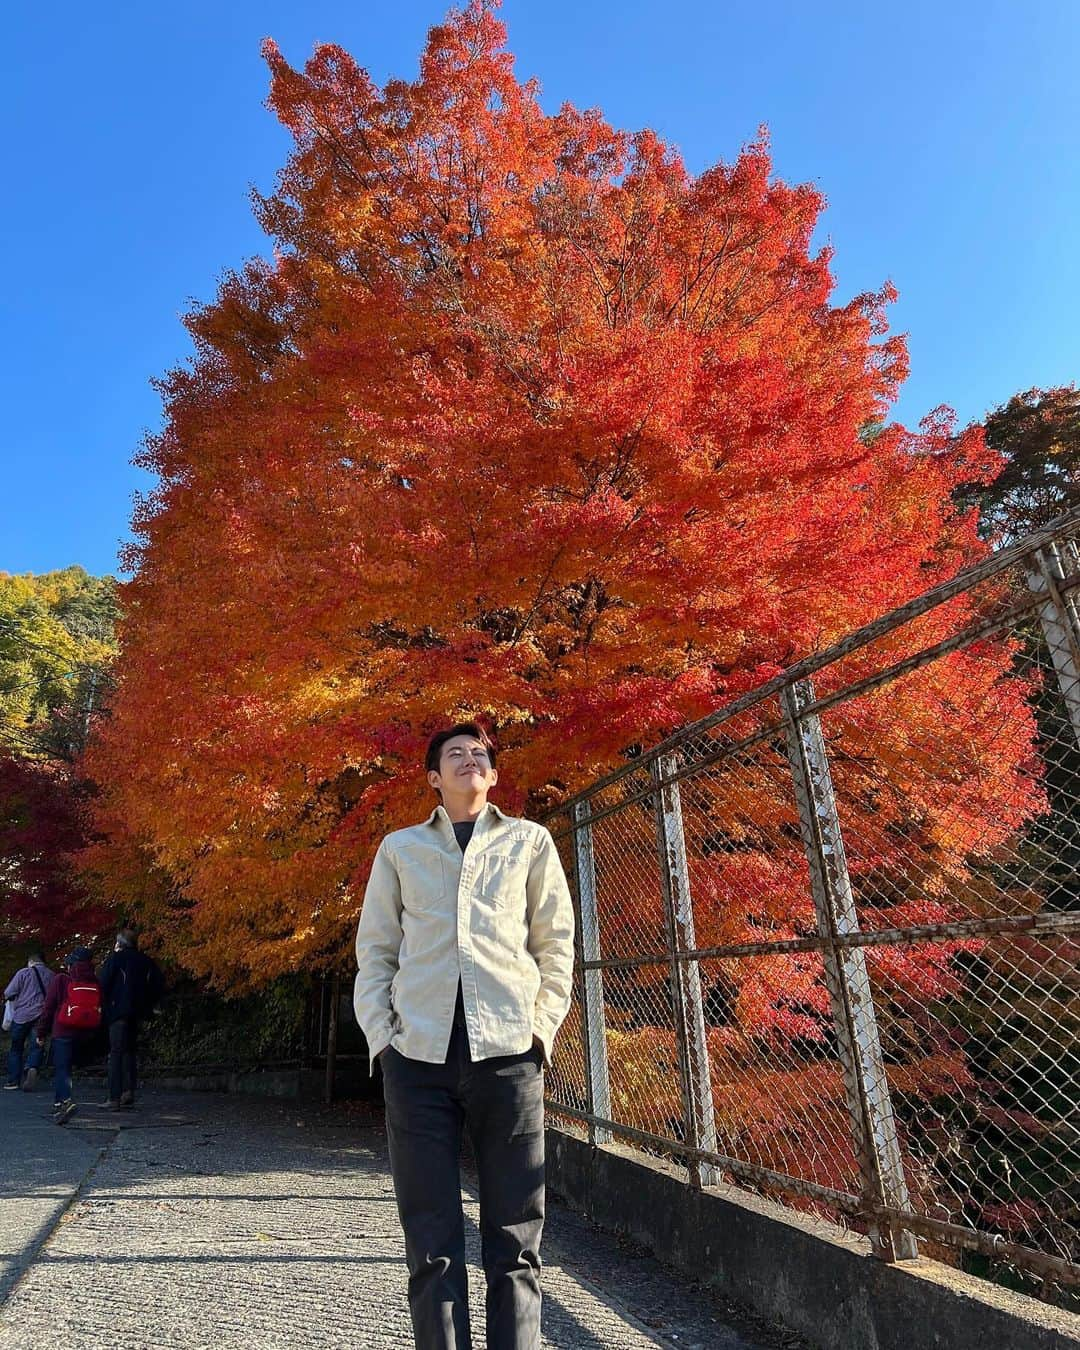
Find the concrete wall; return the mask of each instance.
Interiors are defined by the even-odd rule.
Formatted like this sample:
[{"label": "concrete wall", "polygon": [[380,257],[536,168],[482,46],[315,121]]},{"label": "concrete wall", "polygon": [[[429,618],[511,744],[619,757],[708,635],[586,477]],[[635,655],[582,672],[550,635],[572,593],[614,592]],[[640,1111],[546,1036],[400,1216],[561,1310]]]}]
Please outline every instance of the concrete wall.
[{"label": "concrete wall", "polygon": [[1080,1347],[1080,1318],[928,1260],[888,1265],[869,1255],[869,1242],[826,1223],[794,1213],[733,1187],[692,1191],[682,1172],[618,1144],[596,1148],[557,1129],[547,1130],[548,1187],[603,1228],[632,1237],[677,1270],[709,1282],[731,1298],[796,1331],[824,1350],[1049,1350]]},{"label": "concrete wall", "polygon": [[229,1092],[260,1096],[296,1098],[316,1096],[322,1090],[323,1076],[321,1071],[291,1069],[238,1071],[224,1069],[218,1070],[167,1073],[148,1075],[146,1083],[162,1090]]},{"label": "concrete wall", "polygon": [[[145,1074],[144,1083],[166,1090],[226,1092],[260,1096],[311,1099],[321,1099],[325,1086],[325,1065],[318,1064],[304,1069],[294,1066],[247,1069],[234,1069],[224,1066],[198,1066],[166,1068],[151,1066]],[[335,1075],[335,1098],[374,1098],[376,1089],[368,1072],[366,1055],[342,1057]]]}]

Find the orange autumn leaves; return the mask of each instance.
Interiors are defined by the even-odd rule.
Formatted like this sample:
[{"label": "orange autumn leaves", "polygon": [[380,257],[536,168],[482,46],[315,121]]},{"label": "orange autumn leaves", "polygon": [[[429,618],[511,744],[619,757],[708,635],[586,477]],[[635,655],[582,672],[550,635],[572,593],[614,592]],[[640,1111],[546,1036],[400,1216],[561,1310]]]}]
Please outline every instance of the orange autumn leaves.
[{"label": "orange autumn leaves", "polygon": [[[536,811],[618,762],[624,749],[711,710],[784,664],[931,584],[980,552],[972,517],[954,513],[950,490],[993,469],[980,437],[938,421],[917,435],[883,424],[907,365],[902,341],[885,333],[889,289],[834,307],[828,251],[810,252],[821,196],[774,179],[764,141],[695,177],[653,132],[617,132],[596,111],[544,113],[535,86],[517,80],[493,6],[476,3],[431,32],[417,80],[379,86],[339,47],[323,46],[297,71],[268,43],[272,107],[295,139],[276,191],[255,204],[275,251],[226,278],[216,299],[188,316],[196,358],[161,381],[167,422],[141,457],[160,485],[137,511],[114,708],[89,756],[107,815],[176,882],[169,901],[144,905],[184,964],[235,990],[343,951],[368,861],[380,835],[430,807],[418,768],[426,735],[449,717],[479,712],[499,728],[502,806]],[[976,748],[968,777],[1001,785],[1011,769],[988,770],[962,706],[953,730]],[[990,645],[974,659],[976,685],[993,684],[1009,657]],[[964,781],[937,794],[943,821]],[[1016,757],[1031,732],[1016,728]]]}]

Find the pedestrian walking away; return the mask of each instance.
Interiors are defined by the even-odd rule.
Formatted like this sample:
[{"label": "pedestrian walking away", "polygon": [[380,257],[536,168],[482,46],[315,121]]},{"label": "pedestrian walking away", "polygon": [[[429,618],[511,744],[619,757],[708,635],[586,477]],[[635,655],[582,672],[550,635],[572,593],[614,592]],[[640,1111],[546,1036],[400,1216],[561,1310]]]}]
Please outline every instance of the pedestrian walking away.
[{"label": "pedestrian walking away", "polygon": [[57,1124],[65,1125],[78,1108],[72,1097],[72,1072],[77,1049],[86,1044],[101,1024],[101,994],[88,949],[81,946],[75,948],[65,960],[65,970],[56,975],[50,986],[36,1026],[37,1044],[43,1046],[46,1035],[51,1032],[54,1079],[54,1118]]},{"label": "pedestrian walking away", "polygon": [[137,1086],[137,1050],[140,1027],[153,1013],[161,997],[163,986],[162,973],[156,962],[139,950],[135,931],[123,927],[118,932],[113,952],[104,963],[99,973],[104,1015],[109,1037],[108,1072],[108,1098],[102,1105],[109,1110],[133,1107]]},{"label": "pedestrian walking away", "polygon": [[545,1213],[544,1068],[550,1065],[554,1038],[570,1006],[575,922],[567,884],[551,834],[538,823],[508,816],[487,800],[498,779],[495,748],[479,725],[463,722],[432,737],[425,759],[427,779],[441,801],[425,822],[385,836],[374,859],[359,921],[354,1006],[372,1059],[382,1070],[391,1169],[405,1244],[410,1311],[417,1350],[471,1350],[460,1170],[462,1131],[468,1130],[477,1165],[488,1350],[540,1350],[540,1245]]},{"label": "pedestrian walking away", "polygon": [[29,955],[27,965],[17,972],[4,990],[4,999],[12,1004],[11,1042],[8,1055],[5,1089],[16,1090],[21,1087],[30,1091],[35,1087],[43,1059],[43,1047],[39,1045],[33,1033],[35,1024],[40,1016],[54,973],[45,963],[43,953],[35,949]]}]

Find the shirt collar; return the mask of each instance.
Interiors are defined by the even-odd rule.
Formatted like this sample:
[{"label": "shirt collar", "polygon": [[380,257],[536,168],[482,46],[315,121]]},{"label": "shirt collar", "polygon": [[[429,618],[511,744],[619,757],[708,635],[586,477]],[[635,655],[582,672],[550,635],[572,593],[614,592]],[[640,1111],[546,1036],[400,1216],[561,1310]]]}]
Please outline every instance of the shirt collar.
[{"label": "shirt collar", "polygon": [[[452,828],[452,823],[444,806],[440,803],[432,812],[424,823],[430,825],[442,820]],[[493,803],[489,801],[477,819],[477,822],[487,814],[493,814],[504,822],[511,819]]]}]

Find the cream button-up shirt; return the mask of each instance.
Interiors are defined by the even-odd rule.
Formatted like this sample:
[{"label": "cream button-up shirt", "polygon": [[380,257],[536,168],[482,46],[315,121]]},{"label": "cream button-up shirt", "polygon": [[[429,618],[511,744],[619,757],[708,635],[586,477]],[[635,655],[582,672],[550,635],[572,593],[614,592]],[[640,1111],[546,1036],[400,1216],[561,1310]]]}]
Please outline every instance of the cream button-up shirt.
[{"label": "cream button-up shirt", "polygon": [[471,838],[463,854],[446,810],[440,805],[424,823],[387,834],[378,848],[365,894],[356,939],[355,1015],[367,1041],[371,1065],[388,1044],[407,1058],[439,1064],[446,1061],[460,977],[471,1058],[475,1061],[528,1050],[535,1034],[542,1044],[545,1061],[550,1064],[554,1037],[570,1006],[574,951],[574,915],[566,878],[551,834],[538,823],[508,816],[489,802],[478,818]]}]

